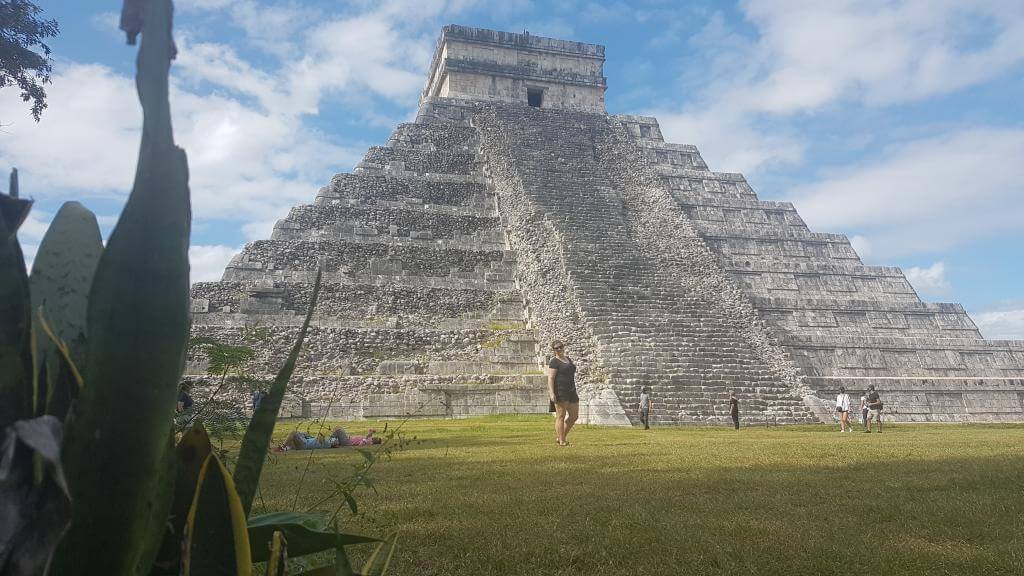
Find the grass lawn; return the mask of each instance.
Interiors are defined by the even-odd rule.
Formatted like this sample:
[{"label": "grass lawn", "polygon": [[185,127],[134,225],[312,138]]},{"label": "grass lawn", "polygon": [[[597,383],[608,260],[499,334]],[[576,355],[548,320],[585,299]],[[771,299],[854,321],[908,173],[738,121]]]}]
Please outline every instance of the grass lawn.
[{"label": "grass lawn", "polygon": [[[894,425],[881,434],[841,434],[829,426],[733,429],[668,428],[644,430],[578,426],[571,435],[572,447],[556,446],[549,416],[410,421],[402,430],[420,441],[395,452],[371,471],[378,490],[357,492],[361,515],[343,514],[344,529],[380,535],[398,529],[401,543],[390,573],[398,575],[453,574],[745,574],[853,574],[894,576],[904,574],[1024,574],[1024,426]],[[291,452],[277,457],[264,468],[262,496],[267,509],[290,509],[310,452]],[[350,449],[315,451],[297,505],[307,508],[331,490],[330,478],[346,478],[361,457]],[[362,433],[376,422],[344,423],[351,433]],[[279,423],[281,437],[297,423]],[[319,507],[332,511],[338,499]]]}]

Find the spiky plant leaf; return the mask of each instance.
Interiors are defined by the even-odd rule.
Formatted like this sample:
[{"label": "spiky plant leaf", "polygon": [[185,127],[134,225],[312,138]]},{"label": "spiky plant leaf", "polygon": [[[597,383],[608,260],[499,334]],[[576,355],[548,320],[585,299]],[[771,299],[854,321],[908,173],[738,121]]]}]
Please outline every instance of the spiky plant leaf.
[{"label": "spiky plant leaf", "polygon": [[379,542],[379,538],[352,534],[340,533],[328,523],[325,515],[317,513],[278,512],[252,516],[248,521],[249,537],[252,547],[252,559],[256,562],[266,561],[269,557],[269,545],[274,532],[282,532],[287,540],[290,557],[296,557],[355,544]]},{"label": "spiky plant leaf", "polygon": [[144,118],[139,159],[133,191],[101,257],[91,289],[88,311],[88,356],[84,388],[73,413],[64,455],[74,506],[72,527],[60,546],[55,573],[70,576],[81,574],[148,575],[161,541],[173,492],[174,462],[169,442],[178,384],[183,367],[188,331],[188,243],[191,218],[185,153],[173,142],[168,95],[168,73],[173,50],[170,0],[152,0],[144,3],[143,41],[138,54],[137,86]]},{"label": "spiky plant leaf", "polygon": [[103,247],[100,231],[94,214],[77,202],[67,202],[58,211],[42,240],[35,258],[29,280],[32,304],[33,329],[35,333],[34,370],[45,378],[39,380],[40,398],[38,411],[45,406],[45,412],[64,418],[71,400],[76,394],[77,388],[67,369],[62,370],[63,358],[56,345],[48,338],[41,337],[40,310],[53,332],[67,347],[71,360],[79,370],[84,369],[86,358],[86,321],[89,290]]},{"label": "spiky plant leaf", "polygon": [[[16,235],[17,229],[24,220],[31,206],[31,202],[0,193],[0,431],[16,421],[31,417],[33,406],[33,392],[31,374],[30,319],[30,296],[23,255]],[[12,190],[16,189],[15,179],[12,175]]]},{"label": "spiky plant leaf", "polygon": [[177,464],[174,492],[174,497],[162,543],[151,576],[176,576],[180,574],[181,558],[181,549],[186,521],[195,493],[201,469],[207,458],[213,451],[209,437],[204,427],[198,423],[184,432],[174,451]]},{"label": "spiky plant leaf", "polygon": [[249,576],[253,570],[245,516],[230,474],[215,454],[211,453],[207,457],[199,473],[194,497],[189,512],[185,530],[185,555],[183,559],[183,576]]},{"label": "spiky plant leaf", "polygon": [[249,513],[256,493],[262,469],[270,444],[271,438],[283,397],[301,351],[303,342],[315,309],[321,285],[322,269],[317,273],[307,314],[297,339],[289,355],[266,395],[254,413],[244,435],[234,473],[234,477],[245,511]]}]

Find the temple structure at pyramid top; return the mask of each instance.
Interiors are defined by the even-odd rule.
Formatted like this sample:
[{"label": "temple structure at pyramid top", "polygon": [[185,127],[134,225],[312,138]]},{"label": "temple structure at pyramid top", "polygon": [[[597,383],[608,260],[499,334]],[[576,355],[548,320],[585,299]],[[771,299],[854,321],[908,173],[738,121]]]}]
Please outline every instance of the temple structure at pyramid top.
[{"label": "temple structure at pyramid top", "polygon": [[421,104],[435,98],[454,98],[535,106],[545,108],[605,113],[604,96],[607,85],[603,72],[604,46],[535,36],[528,33],[518,34],[454,25],[443,28],[421,98]]},{"label": "temple structure at pyramid top", "polygon": [[[1024,421],[1024,342],[985,340],[960,304],[922,302],[899,268],[864,265],[845,235],[811,231],[791,203],[761,200],[741,174],[711,171],[694,145],[665,142],[655,117],[606,114],[603,46],[460,26],[445,26],[436,47],[415,122],[398,125],[385,145],[370,148],[352,174],[339,174],[307,205],[297,206],[275,226],[271,238],[250,243],[230,262],[221,281],[193,286],[193,332],[232,342],[247,342],[257,332],[261,371],[275,373],[302,323],[318,265],[324,265],[324,280],[307,343],[288,397],[288,414],[336,418],[470,415],[513,412],[545,412],[547,407],[544,369],[551,339],[564,340],[578,365],[583,419],[595,423],[628,425],[637,421],[636,403],[641,386],[652,388],[654,423],[728,424],[730,391],[739,398],[743,420],[761,425],[832,420],[837,389],[844,386],[855,398],[870,385],[881,391],[887,419],[910,421]],[[205,357],[190,358],[190,378],[205,381]]]}]

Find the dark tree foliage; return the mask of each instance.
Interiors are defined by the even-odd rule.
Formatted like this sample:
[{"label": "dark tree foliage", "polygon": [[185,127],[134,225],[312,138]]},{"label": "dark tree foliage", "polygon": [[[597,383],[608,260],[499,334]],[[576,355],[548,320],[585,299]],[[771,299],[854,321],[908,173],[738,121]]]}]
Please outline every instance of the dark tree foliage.
[{"label": "dark tree foliage", "polygon": [[23,101],[32,102],[31,113],[35,120],[39,121],[42,111],[46,108],[44,84],[49,84],[52,67],[51,50],[44,40],[57,35],[60,29],[56,20],[49,20],[40,18],[42,10],[32,2],[27,0],[0,0],[0,88],[16,84],[20,87]]}]

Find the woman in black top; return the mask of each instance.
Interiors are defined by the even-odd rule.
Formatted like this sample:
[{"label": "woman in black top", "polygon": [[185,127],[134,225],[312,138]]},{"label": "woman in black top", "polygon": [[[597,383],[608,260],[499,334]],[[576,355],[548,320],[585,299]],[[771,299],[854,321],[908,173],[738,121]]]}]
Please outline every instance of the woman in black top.
[{"label": "woman in black top", "polygon": [[559,445],[568,446],[567,436],[578,417],[579,398],[576,391],[575,380],[576,365],[565,353],[565,345],[560,341],[554,341],[551,346],[555,356],[550,360],[548,374],[548,388],[550,400],[555,404],[555,425],[556,439]]}]

